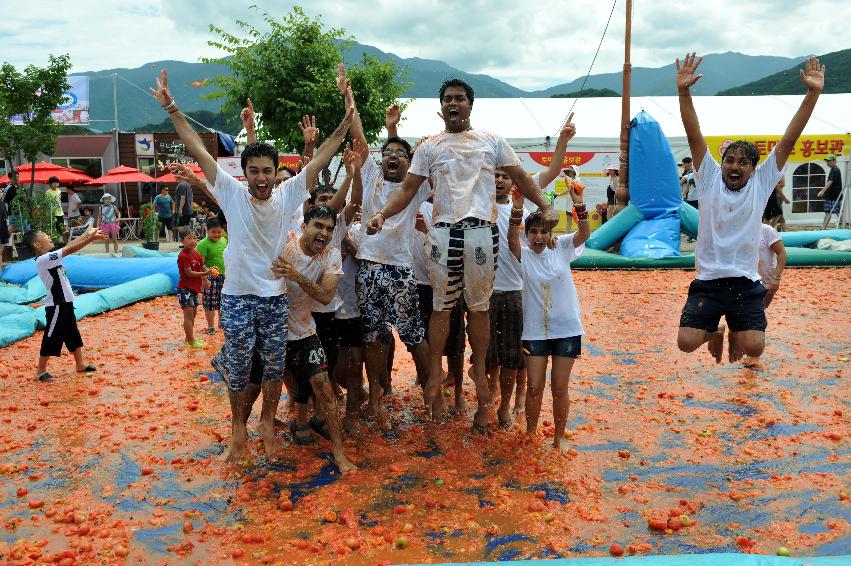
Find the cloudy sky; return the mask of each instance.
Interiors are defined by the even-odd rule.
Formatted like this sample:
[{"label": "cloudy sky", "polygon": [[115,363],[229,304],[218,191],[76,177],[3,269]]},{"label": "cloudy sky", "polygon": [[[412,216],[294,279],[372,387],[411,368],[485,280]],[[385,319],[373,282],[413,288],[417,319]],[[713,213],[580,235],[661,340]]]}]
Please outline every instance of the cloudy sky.
[{"label": "cloudy sky", "polygon": [[[284,15],[295,3],[303,6],[309,15],[321,15],[328,26],[343,27],[359,41],[403,57],[437,58],[465,71],[489,74],[523,89],[543,88],[575,79],[587,71],[612,6],[611,0],[537,0],[529,3],[515,0],[450,0],[402,1],[312,0],[307,2],[216,0],[135,0],[131,3],[93,0],[37,0],[37,10],[2,10],[0,21],[1,59],[20,67],[29,64],[45,65],[48,53],[70,53],[75,72],[139,66],[151,61],[170,59],[196,62],[199,57],[221,54],[206,44],[214,36],[207,30],[210,23],[236,32],[235,19],[261,23],[259,13],[240,7],[255,4],[275,15]],[[634,0],[632,61],[634,66],[662,66],[691,49],[703,53],[735,51],[753,55],[795,56],[830,52],[851,47],[851,10],[841,8],[842,1],[741,0],[732,3],[679,0]],[[594,72],[618,72],[622,66],[625,0],[619,0]],[[13,7],[14,0],[0,0],[0,6]]]}]

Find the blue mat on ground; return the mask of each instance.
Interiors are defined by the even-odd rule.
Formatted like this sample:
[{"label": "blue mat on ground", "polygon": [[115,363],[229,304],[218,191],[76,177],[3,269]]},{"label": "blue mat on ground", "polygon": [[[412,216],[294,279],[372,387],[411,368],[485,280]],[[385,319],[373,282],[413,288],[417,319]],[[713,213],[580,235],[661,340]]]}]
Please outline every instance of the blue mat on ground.
[{"label": "blue mat on ground", "polygon": [[[168,275],[172,281],[172,288],[176,290],[179,276],[175,257],[125,258],[98,258],[81,255],[71,255],[63,260],[69,280],[74,288],[83,289],[101,289],[132,281],[150,275],[159,273]],[[5,282],[22,285],[37,275],[34,258],[10,265],[4,269],[0,277]]]},{"label": "blue mat on ground", "polygon": [[129,258],[154,257],[176,257],[179,253],[178,251],[168,252],[147,249],[141,246],[126,245],[122,249],[122,257]]},{"label": "blue mat on ground", "polygon": [[44,298],[47,292],[40,277],[36,276],[26,281],[22,286],[4,285],[0,285],[0,302],[4,303],[25,304],[36,302]]},{"label": "blue mat on ground", "polygon": [[[32,335],[36,328],[36,313],[33,308],[17,305],[0,304],[0,337],[0,347],[6,346]],[[8,310],[9,306],[19,307],[21,310],[14,312]],[[5,316],[1,312],[6,312]]]},{"label": "blue mat on ground", "polygon": [[[566,566],[621,566],[625,565],[648,566],[825,566],[848,566],[851,562],[851,555],[842,556],[793,558],[750,554],[728,553],[710,553],[706,554],[672,555],[632,556],[620,558],[572,558],[542,561],[549,565]],[[477,566],[505,564],[505,562],[477,562]],[[459,562],[451,565],[457,566]],[[439,566],[451,566],[447,564]]]}]

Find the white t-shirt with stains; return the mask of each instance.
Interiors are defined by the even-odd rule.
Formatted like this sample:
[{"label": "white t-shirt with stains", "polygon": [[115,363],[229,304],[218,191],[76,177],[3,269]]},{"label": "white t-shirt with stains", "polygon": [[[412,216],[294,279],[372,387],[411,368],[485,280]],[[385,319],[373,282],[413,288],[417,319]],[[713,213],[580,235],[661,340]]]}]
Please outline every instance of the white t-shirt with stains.
[{"label": "white t-shirt with stains", "polygon": [[[360,315],[356,293],[356,286],[358,267],[358,263],[352,255],[347,255],[342,264],[343,274],[338,281],[337,296],[342,300],[336,312],[336,319],[349,319],[359,317]],[[361,223],[355,223],[350,226],[349,235],[354,245],[358,245],[361,232]]]},{"label": "white t-shirt with stains", "polygon": [[433,183],[434,222],[454,224],[466,218],[471,217],[495,223],[497,219],[495,195],[495,168],[520,165],[520,160],[505,139],[497,134],[482,130],[469,130],[461,133],[442,132],[429,138],[417,148],[409,170],[412,174],[428,178]]},{"label": "white t-shirt with stains", "polygon": [[218,165],[215,186],[206,183],[228,221],[228,245],[224,252],[224,259],[227,275],[221,293],[228,295],[256,295],[262,297],[279,296],[285,292],[284,280],[276,277],[272,271],[272,263],[284,249],[291,229],[293,215],[309,196],[304,170],[274,189],[269,199],[262,202],[253,198],[246,187]]},{"label": "white t-shirt with stains", "polygon": [[695,257],[697,274],[696,279],[711,280],[723,278],[746,277],[753,281],[761,279],[757,271],[758,259],[757,246],[760,236],[761,218],[766,204],[779,180],[784,176],[785,168],[778,171],[775,151],[773,149],[764,162],[758,165],[754,173],[743,188],[737,191],[730,191],[724,183],[720,166],[707,151],[695,176],[697,198],[699,202],[699,226]]},{"label": "white t-shirt with stains", "polygon": [[[417,213],[421,204],[431,196],[431,188],[427,180],[419,188],[414,198],[401,213],[385,219],[381,232],[370,235],[366,233],[366,226],[362,227],[363,237],[357,258],[383,264],[410,267],[413,260],[411,253],[411,241]],[[390,197],[401,184],[384,180],[382,168],[371,158],[367,158],[361,169],[364,190],[363,199],[362,217],[367,219],[383,209]]]},{"label": "white t-shirt with stains", "polygon": [[524,245],[521,255],[521,269],[523,280],[523,327],[522,340],[541,340],[565,338],[584,334],[581,319],[578,297],[572,277],[570,263],[584,253],[584,244],[575,248],[573,244],[574,234],[566,234],[557,239],[555,249],[546,248],[539,254]]},{"label": "white t-shirt with stains", "polygon": [[758,272],[762,283],[767,284],[771,279],[775,272],[777,264],[777,255],[770,247],[782,238],[774,228],[767,224],[761,224],[760,239],[758,249]]},{"label": "white t-shirt with stains", "polygon": [[[520,291],[524,288],[521,270],[521,265],[509,248],[507,237],[511,212],[513,203],[501,204],[497,203],[498,213],[497,225],[499,233],[499,252],[493,287],[494,291]],[[529,213],[524,210],[523,221],[528,217]],[[525,241],[521,231],[521,242]]]},{"label": "white t-shirt with stains", "polygon": [[[345,211],[336,215],[336,222],[334,231],[331,240],[330,245],[340,251],[342,245],[342,241],[348,232],[349,226],[346,222],[345,215]],[[337,311],[342,302],[339,292],[339,285],[338,290],[333,300],[327,305],[317,304],[318,306],[312,312],[329,313]]]},{"label": "white t-shirt with stains", "polygon": [[[324,274],[343,275],[341,255],[339,249],[327,245],[322,252],[313,256],[309,256],[302,251],[298,237],[292,234],[286,245],[283,255],[303,276],[312,281],[319,283]],[[287,340],[292,341],[308,337],[316,333],[316,328],[312,313],[320,303],[305,292],[298,283],[286,279],[286,287],[289,305],[288,331]]]},{"label": "white t-shirt with stains", "polygon": [[[412,265],[417,284],[432,286],[428,276],[428,263],[431,259],[426,253],[426,243],[428,235],[415,229],[411,237],[411,251],[413,259]],[[423,215],[425,222],[427,226],[432,226],[432,203],[427,202],[423,202],[420,206],[419,212]]]}]

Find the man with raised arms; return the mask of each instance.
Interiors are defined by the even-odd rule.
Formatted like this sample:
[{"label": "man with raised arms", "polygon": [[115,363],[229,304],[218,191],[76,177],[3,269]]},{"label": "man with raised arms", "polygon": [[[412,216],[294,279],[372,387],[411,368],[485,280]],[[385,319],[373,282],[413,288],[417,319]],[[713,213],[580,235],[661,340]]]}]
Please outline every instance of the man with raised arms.
[{"label": "man with raised arms", "polygon": [[800,74],[808,91],[782,137],[761,165],[757,166],[760,156],[753,143],[737,140],[724,150],[721,164],[717,163],[708,152],[689,89],[703,76],[696,73],[702,59],[691,53],[682,62],[676,59],[677,83],[681,115],[693,161],[699,217],[699,229],[695,256],[696,276],[689,288],[687,300],[682,312],[678,336],[678,348],[691,353],[705,343],[718,364],[722,359],[725,325],[719,325],[721,316],[725,316],[729,332],[728,360],[733,363],[744,356],[759,357],[764,349],[767,323],[764,301],[766,290],[760,282],[758,258],[762,213],[778,182],[783,178],[787,160],[812,113],[824,85],[825,67],[815,58],[809,59]]},{"label": "man with raised arms", "polygon": [[449,79],[440,88],[441,115],[445,123],[446,130],[429,138],[419,146],[404,180],[385,205],[368,219],[368,231],[379,232],[387,220],[407,209],[427,178],[432,183],[434,224],[428,238],[430,259],[429,274],[433,289],[433,311],[428,338],[431,354],[430,375],[426,390],[426,401],[435,413],[441,410],[440,388],[442,376],[441,360],[448,331],[450,311],[463,293],[467,305],[474,378],[479,408],[473,419],[473,429],[482,434],[487,432],[490,397],[485,370],[485,360],[490,334],[488,308],[493,284],[498,246],[495,170],[498,166],[505,171],[523,195],[541,208],[545,226],[549,230],[557,224],[558,216],[533,180],[520,166],[520,161],[506,140],[497,134],[471,128],[470,119],[474,98],[473,88],[459,79]]},{"label": "man with raised arms", "polygon": [[209,190],[228,219],[229,245],[223,257],[229,275],[222,290],[221,321],[225,342],[222,349],[213,360],[213,365],[228,381],[232,420],[232,439],[225,459],[235,461],[247,456],[246,414],[249,409],[247,400],[251,394],[247,387],[252,363],[252,351],[257,348],[263,367],[262,385],[263,401],[258,429],[267,455],[274,456],[277,450],[273,421],[281,393],[284,367],[288,309],[284,281],[272,272],[272,263],[284,250],[294,213],[308,197],[307,180],[315,177],[331,160],[349,128],[354,110],[354,101],[349,89],[346,94],[346,117],[318,150],[312,161],[297,175],[275,188],[278,154],[273,146],[263,143],[250,144],[242,151],[241,164],[248,183],[248,189],[217,165],[216,160],[206,150],[200,138],[180,111],[169,90],[167,72],[163,70],[155,88],[150,90],[168,113],[181,140],[203,170]]}]

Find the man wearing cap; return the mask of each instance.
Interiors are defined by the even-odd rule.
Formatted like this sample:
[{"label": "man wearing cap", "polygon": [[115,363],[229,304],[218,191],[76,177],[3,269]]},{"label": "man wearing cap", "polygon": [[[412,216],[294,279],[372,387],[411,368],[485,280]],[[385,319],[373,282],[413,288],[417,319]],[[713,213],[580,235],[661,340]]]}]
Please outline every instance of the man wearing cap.
[{"label": "man wearing cap", "polygon": [[824,197],[824,209],[825,215],[823,223],[823,229],[827,227],[832,214],[838,214],[840,207],[842,184],[841,173],[836,164],[836,155],[830,154],[824,160],[830,168],[825,186],[817,195],[820,198]]}]

